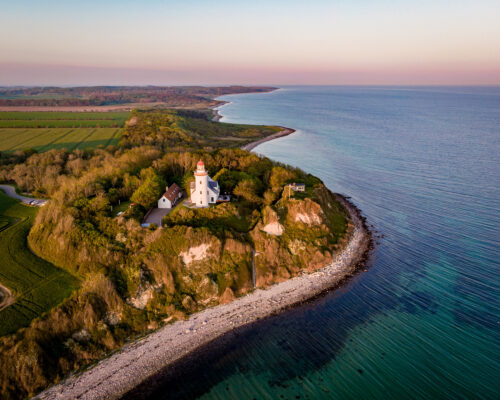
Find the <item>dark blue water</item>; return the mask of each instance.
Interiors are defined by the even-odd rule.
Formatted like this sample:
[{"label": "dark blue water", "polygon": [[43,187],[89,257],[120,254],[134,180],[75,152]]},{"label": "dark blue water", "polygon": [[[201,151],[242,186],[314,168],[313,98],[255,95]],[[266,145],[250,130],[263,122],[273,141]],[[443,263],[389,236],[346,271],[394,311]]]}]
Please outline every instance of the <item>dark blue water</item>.
[{"label": "dark blue water", "polygon": [[228,96],[222,98],[232,103],[221,108],[222,121],[281,125],[297,129],[297,133],[259,146],[255,150],[273,159],[297,166],[320,177],[331,190],[351,196],[381,236],[368,270],[360,274],[342,289],[242,332],[209,354],[201,355],[192,366],[173,381],[166,381],[153,397],[220,399],[332,398],[345,399],[417,399],[500,398],[500,88],[291,87],[271,93]]}]

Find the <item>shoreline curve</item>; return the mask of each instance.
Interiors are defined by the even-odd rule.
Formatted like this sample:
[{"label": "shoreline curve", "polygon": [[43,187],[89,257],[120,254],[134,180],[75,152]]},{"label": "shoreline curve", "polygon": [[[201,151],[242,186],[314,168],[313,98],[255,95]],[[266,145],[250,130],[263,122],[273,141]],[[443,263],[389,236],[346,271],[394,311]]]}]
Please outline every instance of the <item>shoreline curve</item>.
[{"label": "shoreline curve", "polygon": [[336,288],[345,282],[360,270],[373,246],[370,232],[360,211],[345,197],[339,194],[335,194],[338,201],[346,208],[353,226],[348,242],[334,257],[331,264],[312,273],[306,273],[263,289],[258,289],[227,304],[218,305],[191,315],[189,319],[178,321],[162,327],[139,340],[126,345],[116,353],[102,360],[89,369],[71,376],[62,382],[51,387],[33,398],[38,399],[72,399],[77,398],[81,400],[116,399],[131,395],[135,390],[142,391],[143,386],[164,370],[205,346],[238,328],[254,323],[319,296],[326,291]]},{"label": "shoreline curve", "polygon": [[241,147],[241,149],[249,151],[251,151],[256,147],[263,143],[292,134],[292,133],[296,132],[296,130],[291,128],[282,127],[281,126],[282,130],[278,132],[266,137],[250,143]]}]

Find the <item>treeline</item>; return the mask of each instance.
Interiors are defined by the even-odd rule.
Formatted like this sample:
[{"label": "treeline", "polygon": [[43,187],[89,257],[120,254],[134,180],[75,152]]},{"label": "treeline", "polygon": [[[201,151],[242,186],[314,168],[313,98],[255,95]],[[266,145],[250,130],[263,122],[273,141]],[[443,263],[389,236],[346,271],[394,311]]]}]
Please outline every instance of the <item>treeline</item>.
[{"label": "treeline", "polygon": [[48,87],[22,88],[0,88],[0,106],[43,106],[47,107],[68,106],[94,106],[113,105],[133,103],[163,103],[167,106],[174,107],[187,107],[195,105],[209,107],[219,103],[212,98],[222,95],[249,92],[266,92],[274,89],[269,87],[250,87],[238,86],[216,87],[189,86],[179,87],[163,87],[151,86],[141,87],[133,86],[129,87],[113,86],[97,86],[95,87],[76,87],[70,88]]}]

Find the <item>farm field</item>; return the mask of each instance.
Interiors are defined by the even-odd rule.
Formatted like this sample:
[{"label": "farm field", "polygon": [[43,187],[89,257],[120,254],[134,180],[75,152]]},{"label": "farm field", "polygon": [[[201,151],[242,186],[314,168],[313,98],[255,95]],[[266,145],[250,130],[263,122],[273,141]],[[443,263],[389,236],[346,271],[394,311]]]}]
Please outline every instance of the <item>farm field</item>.
[{"label": "farm field", "polygon": [[67,127],[122,127],[128,116],[129,112],[66,112],[62,111],[50,112],[25,112],[7,111],[5,112],[0,112],[0,127],[23,127],[27,128],[34,127],[48,128]]},{"label": "farm field", "polygon": [[0,112],[0,151],[7,152],[31,148],[41,152],[55,148],[60,149],[64,148],[68,150],[95,148],[101,146],[116,145],[121,137],[122,129],[129,114],[128,112]]},{"label": "farm field", "polygon": [[28,247],[26,238],[37,211],[36,208],[22,205],[17,201],[5,195],[3,191],[0,191],[0,254],[2,254],[2,262],[0,268],[0,283],[9,288],[15,298],[14,303],[0,311],[0,336],[15,332],[20,328],[26,326],[34,319],[58,304],[68,296],[78,287],[78,281],[75,277],[33,254]]},{"label": "farm field", "polygon": [[22,150],[31,148],[41,152],[56,148],[60,149],[64,148],[68,150],[95,148],[101,146],[116,145],[119,141],[122,132],[122,128],[50,128],[46,129],[38,128],[28,128],[24,129],[10,128],[0,128],[0,151],[9,151]]}]

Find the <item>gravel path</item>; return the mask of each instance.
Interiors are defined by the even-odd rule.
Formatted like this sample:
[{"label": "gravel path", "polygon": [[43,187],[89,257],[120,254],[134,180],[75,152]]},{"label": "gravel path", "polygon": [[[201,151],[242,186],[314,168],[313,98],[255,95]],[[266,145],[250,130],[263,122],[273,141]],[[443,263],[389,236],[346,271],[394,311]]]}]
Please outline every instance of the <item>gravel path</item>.
[{"label": "gravel path", "polygon": [[138,341],[125,346],[118,352],[100,362],[90,369],[78,375],[73,376],[40,394],[36,399],[117,399],[149,377],[157,373],[167,365],[179,359],[203,345],[235,328],[258,320],[302,302],[336,286],[355,271],[358,264],[363,260],[370,247],[370,236],[358,211],[344,198],[338,195],[338,200],[344,204],[351,214],[354,228],[347,244],[329,266],[310,274],[305,274],[272,286],[266,290],[259,289],[228,304],[216,306],[192,315],[188,320],[180,321],[167,325]]},{"label": "gravel path", "polygon": [[24,196],[17,194],[14,187],[10,185],[0,184],[0,189],[2,189],[8,196],[19,200],[24,204],[32,205],[37,206],[42,206],[46,204],[47,200],[45,199],[40,199],[32,198]]}]

